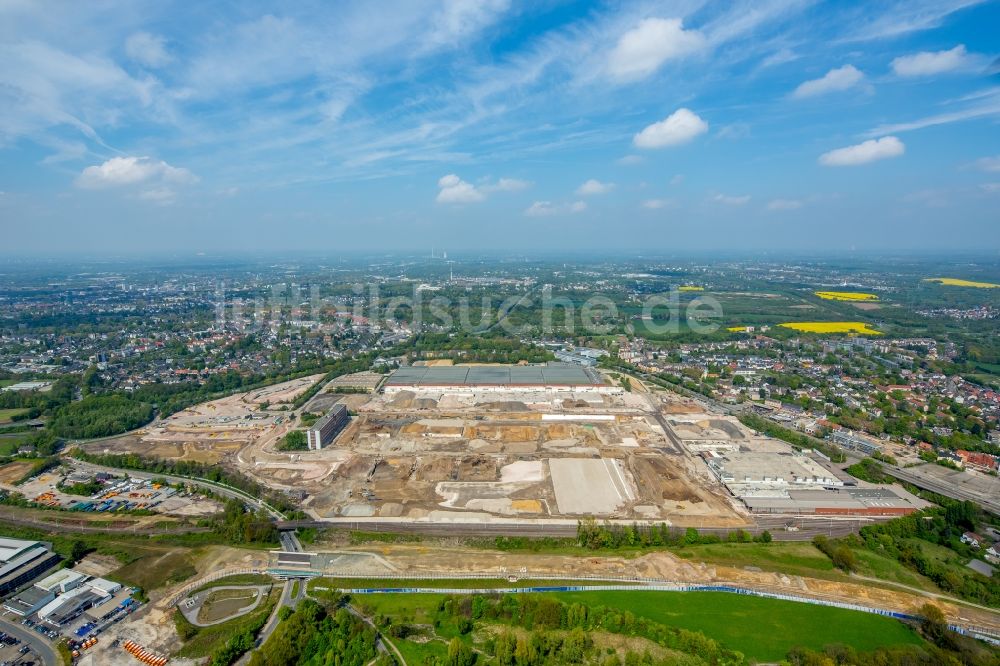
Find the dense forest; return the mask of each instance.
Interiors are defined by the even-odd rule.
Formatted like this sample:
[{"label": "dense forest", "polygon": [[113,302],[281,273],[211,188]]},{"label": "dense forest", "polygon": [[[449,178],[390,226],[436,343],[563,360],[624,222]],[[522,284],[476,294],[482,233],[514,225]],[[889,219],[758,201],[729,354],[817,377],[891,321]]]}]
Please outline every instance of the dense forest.
[{"label": "dense forest", "polygon": [[113,435],[132,430],[148,423],[153,417],[154,409],[152,404],[118,395],[91,395],[77,402],[73,402],[58,409],[48,424],[48,429],[57,436],[68,438],[93,438]]},{"label": "dense forest", "polygon": [[478,335],[462,332],[453,334],[439,333],[420,333],[408,342],[396,348],[396,353],[407,353],[415,359],[450,358],[460,362],[505,363],[516,363],[522,361],[533,363],[539,363],[554,360],[553,354],[544,348],[512,338],[499,335],[484,334]]}]

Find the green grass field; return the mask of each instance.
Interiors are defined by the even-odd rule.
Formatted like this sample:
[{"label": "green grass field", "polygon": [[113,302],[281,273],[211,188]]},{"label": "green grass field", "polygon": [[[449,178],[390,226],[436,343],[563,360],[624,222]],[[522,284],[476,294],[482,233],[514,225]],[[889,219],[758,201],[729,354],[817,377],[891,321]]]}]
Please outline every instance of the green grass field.
[{"label": "green grass field", "polygon": [[898,561],[864,548],[853,549],[857,562],[857,573],[864,576],[873,577],[933,592],[943,592],[931,580],[914,571],[907,568]]},{"label": "green grass field", "polygon": [[21,444],[27,441],[27,436],[22,434],[16,435],[6,435],[0,436],[0,456],[6,457],[14,455],[17,451]]},{"label": "green grass field", "polygon": [[824,572],[832,572],[834,568],[829,558],[809,542],[773,542],[768,544],[751,543],[739,544],[724,543],[687,546],[671,551],[679,557],[690,560],[701,561],[738,568],[753,566],[766,570],[809,576],[815,576]]},{"label": "green grass field", "polygon": [[[909,627],[897,620],[864,613],[808,604],[713,592],[683,593],[616,591],[553,593],[553,597],[565,602],[618,608],[663,624],[701,632],[754,659],[765,661],[780,661],[795,645],[818,649],[828,644],[848,644],[859,650],[871,650],[881,646],[922,643],[922,639]],[[369,613],[381,613],[403,622],[428,623],[433,620],[434,611],[443,595],[431,594],[383,594],[355,597],[355,604]]]},{"label": "green grass field", "polygon": [[197,574],[192,562],[187,553],[181,550],[170,551],[144,555],[111,573],[110,577],[133,586],[137,586],[147,591],[166,585],[183,581]]},{"label": "green grass field", "polygon": [[236,574],[218,579],[205,584],[192,591],[191,594],[199,592],[216,587],[232,585],[260,585],[273,584],[276,580],[268,575],[262,574]]},{"label": "green grass field", "polygon": [[5,424],[11,422],[14,417],[27,413],[28,409],[18,408],[13,409],[0,409],[0,424]]},{"label": "green grass field", "polygon": [[422,642],[410,639],[400,639],[396,638],[391,640],[403,656],[407,664],[413,664],[417,665],[424,664],[428,658],[435,658],[443,661],[447,659],[448,647],[443,641],[436,638],[429,640],[424,639]]},{"label": "green grass field", "polygon": [[859,650],[870,650],[881,646],[922,643],[922,639],[910,628],[897,620],[859,612],[801,603],[713,592],[691,593],[625,592],[581,592],[555,595],[564,601],[619,608],[660,623],[701,632],[746,655],[760,660],[777,661],[783,658],[792,647],[801,646],[818,649],[828,644],[838,643],[850,645]]}]

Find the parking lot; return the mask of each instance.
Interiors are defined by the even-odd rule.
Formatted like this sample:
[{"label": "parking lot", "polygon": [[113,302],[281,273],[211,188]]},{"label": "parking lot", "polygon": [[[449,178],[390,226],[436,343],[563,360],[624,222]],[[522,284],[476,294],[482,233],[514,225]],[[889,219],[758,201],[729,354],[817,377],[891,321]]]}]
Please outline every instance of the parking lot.
[{"label": "parking lot", "polygon": [[0,641],[0,663],[8,666],[49,663],[57,664],[55,653],[48,640],[39,635],[33,635],[29,629],[13,621],[9,615],[0,619],[0,632],[4,636]]}]

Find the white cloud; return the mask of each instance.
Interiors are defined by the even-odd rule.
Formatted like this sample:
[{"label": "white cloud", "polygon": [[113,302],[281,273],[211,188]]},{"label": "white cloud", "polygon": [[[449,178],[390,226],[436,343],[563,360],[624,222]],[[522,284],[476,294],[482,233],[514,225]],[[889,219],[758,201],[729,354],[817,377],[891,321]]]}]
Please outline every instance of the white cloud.
[{"label": "white cloud", "polygon": [[657,210],[669,207],[674,205],[674,202],[668,199],[649,199],[642,202],[642,207],[649,210]]},{"label": "white cloud", "polygon": [[782,48],[782,49],[772,54],[763,60],[760,66],[763,68],[767,68],[776,66],[794,61],[801,57],[789,48]]},{"label": "white cloud", "polygon": [[819,158],[819,163],[826,166],[855,166],[879,160],[901,156],[905,151],[905,145],[896,136],[888,136],[878,139],[872,139],[859,144],[833,150],[823,154]]},{"label": "white cloud", "polygon": [[125,46],[126,55],[131,59],[143,65],[154,68],[161,67],[169,63],[173,59],[166,49],[166,41],[163,37],[144,32],[138,32],[131,35],[126,39]]},{"label": "white cloud", "polygon": [[991,183],[985,183],[980,185],[980,188],[984,191],[991,194],[996,193],[1000,193],[1000,182],[993,182]]},{"label": "white cloud", "polygon": [[149,157],[114,157],[99,165],[86,167],[76,179],[76,185],[84,189],[102,189],[155,181],[177,184],[187,184],[197,182],[198,178],[186,169],[172,166],[161,160],[155,160]]},{"label": "white cloud", "polygon": [[852,65],[829,70],[822,78],[806,81],[799,85],[792,94],[792,97],[801,99],[849,89],[860,83],[864,77],[863,73]]},{"label": "white cloud", "polygon": [[865,136],[874,137],[883,135],[916,130],[975,119],[1000,115],[1000,95],[993,93],[988,93],[982,96],[982,101],[966,109],[926,117],[908,122],[880,125],[865,133]]},{"label": "white cloud", "polygon": [[437,203],[474,203],[484,201],[488,193],[499,192],[514,192],[526,189],[533,184],[529,181],[513,178],[501,178],[495,182],[486,181],[476,185],[463,180],[454,174],[448,174],[439,179],[438,184],[440,190],[436,198]]},{"label": "white cloud", "polygon": [[748,195],[742,195],[736,196],[721,194],[722,193],[714,195],[713,199],[714,201],[728,205],[745,205],[750,201],[751,197]]},{"label": "white cloud", "polygon": [[509,8],[510,0],[446,0],[433,18],[431,30],[427,37],[428,46],[452,46],[466,39],[492,24]]},{"label": "white cloud", "polygon": [[783,199],[774,199],[767,204],[767,209],[773,211],[785,211],[798,209],[802,207],[802,202],[797,200]]},{"label": "white cloud", "polygon": [[666,19],[653,17],[643,20],[634,28],[623,34],[609,56],[607,66],[608,71],[613,78],[623,81],[630,81],[642,79],[652,74],[667,60],[679,58],[701,49],[706,45],[705,37],[696,30],[684,30],[682,20],[677,18]]},{"label": "white cloud", "polygon": [[986,157],[976,160],[975,167],[983,171],[992,172],[1000,172],[1000,155],[993,157]]},{"label": "white cloud", "polygon": [[595,179],[589,179],[577,188],[576,192],[578,195],[585,196],[596,195],[608,193],[614,189],[615,185],[614,183],[603,183]]},{"label": "white cloud", "polygon": [[440,190],[436,198],[437,203],[475,203],[485,200],[485,195],[472,184],[462,180],[456,174],[448,174],[439,179],[438,184]]},{"label": "white cloud", "polygon": [[533,184],[529,181],[512,178],[500,178],[495,185],[487,186],[486,189],[509,192],[520,191],[529,188]]},{"label": "white cloud", "polygon": [[687,108],[680,108],[664,120],[651,124],[634,136],[633,141],[637,148],[652,149],[673,146],[688,142],[708,130],[709,124]]},{"label": "white cloud", "polygon": [[935,52],[921,52],[896,58],[891,62],[891,66],[896,75],[904,77],[916,77],[933,75],[969,67],[973,64],[973,60],[968,56],[964,45],[960,44],[952,49]]},{"label": "white cloud", "polygon": [[644,158],[639,155],[631,154],[622,157],[617,160],[617,164],[624,166],[631,166],[640,164],[644,162]]},{"label": "white cloud", "polygon": [[984,0],[905,0],[895,3],[880,3],[887,10],[878,15],[871,12],[873,5],[863,4],[857,6],[857,17],[854,22],[856,32],[845,37],[842,42],[863,41],[898,37],[905,34],[931,29],[940,26],[948,16],[969,6],[980,4]]},{"label": "white cloud", "polygon": [[583,201],[579,201],[563,204],[555,204],[549,201],[536,201],[524,211],[524,215],[531,217],[542,217],[584,212],[587,208],[587,204]]},{"label": "white cloud", "polygon": [[164,187],[160,187],[140,192],[138,196],[142,200],[151,202],[160,205],[167,205],[172,204],[175,200],[176,194],[172,189]]},{"label": "white cloud", "polygon": [[670,186],[677,186],[683,183],[685,178],[683,174],[675,174],[669,181]]},{"label": "white cloud", "polygon": [[737,122],[722,127],[715,133],[715,137],[735,140],[742,139],[749,137],[751,133],[750,125],[743,122]]}]

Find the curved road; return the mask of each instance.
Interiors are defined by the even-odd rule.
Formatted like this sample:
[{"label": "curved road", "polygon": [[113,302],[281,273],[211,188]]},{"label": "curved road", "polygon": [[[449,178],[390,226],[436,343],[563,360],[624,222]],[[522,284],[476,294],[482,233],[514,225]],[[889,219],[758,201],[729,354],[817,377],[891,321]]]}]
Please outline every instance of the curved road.
[{"label": "curved road", "polygon": [[94,471],[100,471],[117,474],[127,473],[130,477],[145,479],[162,478],[173,483],[189,484],[210,490],[214,493],[242,501],[251,506],[265,509],[271,517],[277,520],[283,520],[285,516],[265,502],[241,490],[204,479],[179,476],[120,468],[103,466],[74,459],[75,463],[82,468]]},{"label": "curved road", "polygon": [[61,666],[62,662],[47,639],[17,623],[12,622],[4,617],[0,617],[0,630],[21,640],[22,644],[30,646],[34,654],[38,656],[42,663],[46,666]]}]

